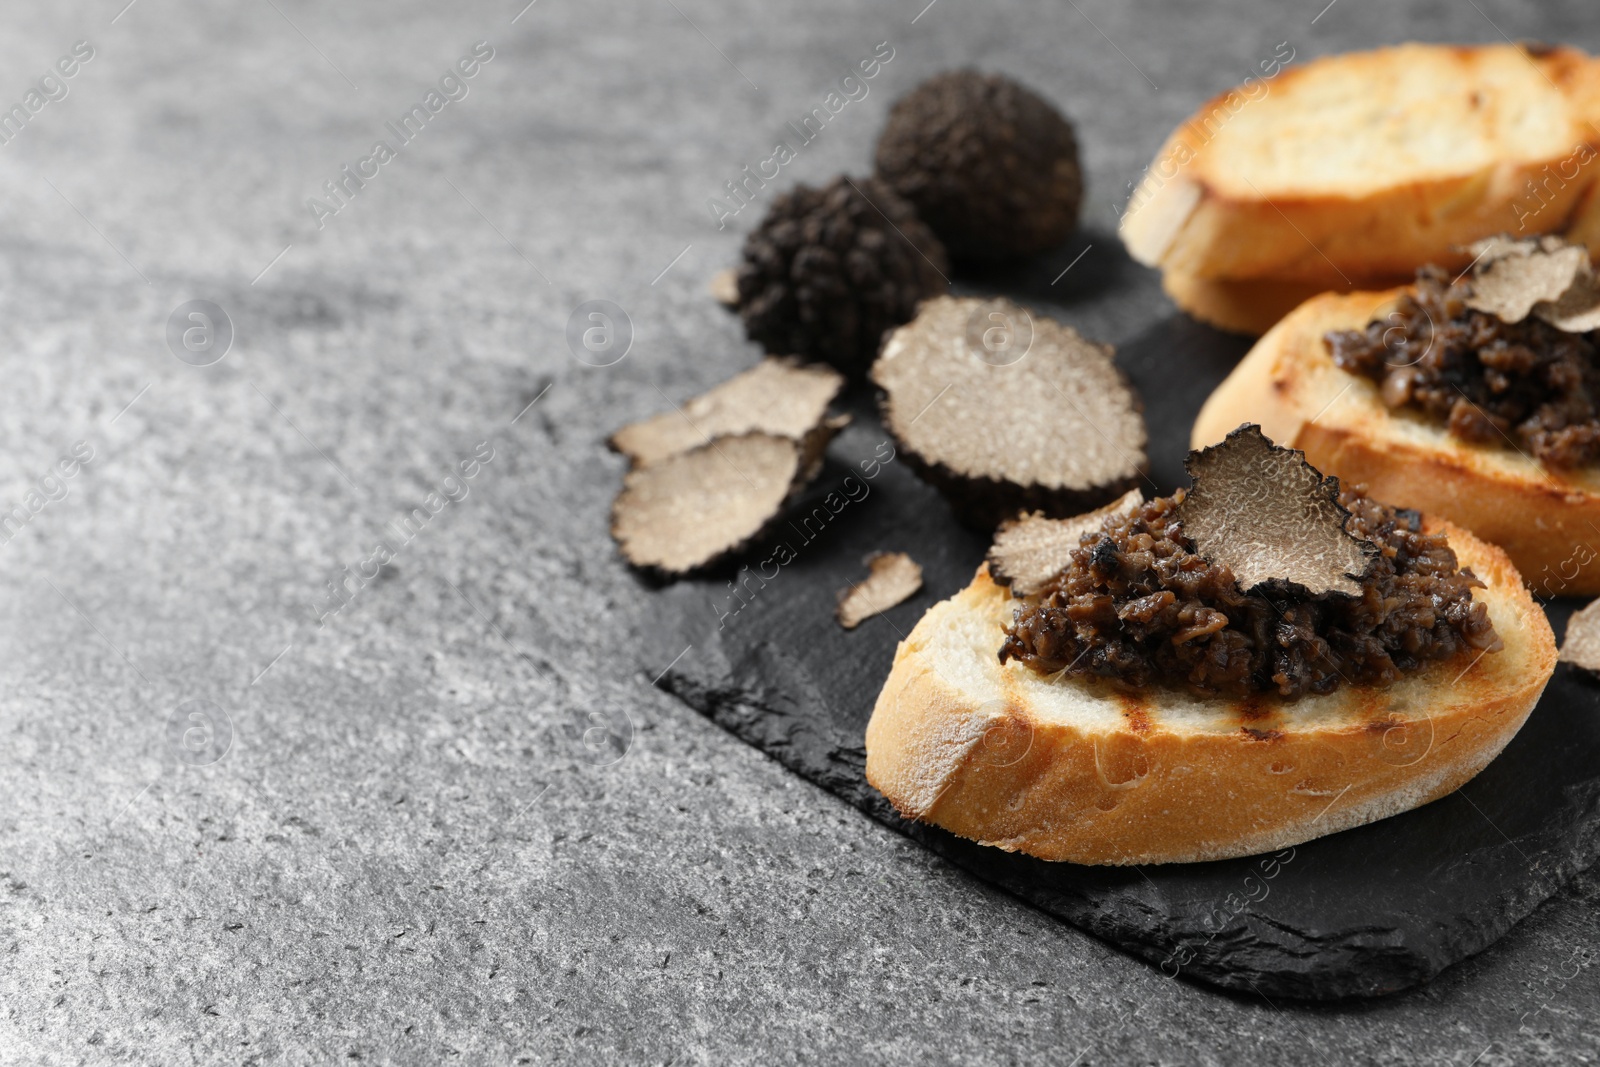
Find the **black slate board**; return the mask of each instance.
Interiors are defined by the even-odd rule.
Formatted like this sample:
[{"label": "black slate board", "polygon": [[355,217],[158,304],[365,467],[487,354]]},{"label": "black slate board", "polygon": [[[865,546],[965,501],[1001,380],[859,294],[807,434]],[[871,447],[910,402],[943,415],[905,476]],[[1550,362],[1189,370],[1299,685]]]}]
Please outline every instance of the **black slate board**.
[{"label": "black slate board", "polygon": [[[857,421],[831,446],[828,467],[772,543],[745,556],[743,569],[657,591],[664,633],[656,683],[785,766],[976,875],[1148,961],[1166,973],[1266,997],[1320,1000],[1379,995],[1411,987],[1494,942],[1600,854],[1600,685],[1562,664],[1526,726],[1495,762],[1461,791],[1423,808],[1267,856],[1197,864],[1102,868],[1053,863],[974,844],[938,828],[904,821],[864,779],[864,728],[899,641],[928,607],[964,586],[983,557],[988,539],[958,525],[939,496],[899,461],[873,468],[887,438],[863,389],[844,400]],[[1202,402],[1249,345],[1176,314],[1121,346],[1117,358],[1143,396],[1151,435],[1152,493],[1187,483],[1181,467],[1190,427]],[[846,633],[833,620],[836,591],[865,574],[864,557],[877,550],[905,550],[924,567],[924,590],[885,615]],[[1558,636],[1575,605],[1557,600],[1547,607]]]}]

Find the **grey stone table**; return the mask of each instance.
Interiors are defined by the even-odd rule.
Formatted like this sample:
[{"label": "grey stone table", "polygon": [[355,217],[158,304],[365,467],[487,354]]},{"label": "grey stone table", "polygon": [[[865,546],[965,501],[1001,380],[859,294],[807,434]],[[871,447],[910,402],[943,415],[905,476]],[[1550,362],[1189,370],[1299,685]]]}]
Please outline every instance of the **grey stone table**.
[{"label": "grey stone table", "polygon": [[[452,4],[71,0],[10,6],[0,27],[0,106],[17,105],[0,148],[0,514],[0,971],[0,1062],[525,1062],[1592,1063],[1600,1056],[1599,877],[1582,877],[1496,946],[1414,993],[1382,1002],[1310,1009],[1226,997],[1163,975],[957,872],[735,741],[651,685],[635,654],[649,595],[615,558],[605,523],[621,464],[600,446],[605,432],[746,367],[757,353],[704,291],[774,191],[718,228],[707,203],[883,40],[894,58],[785,169],[781,183],[864,170],[888,101],[931,73],[966,63],[1017,73],[1076,119],[1089,163],[1088,235],[1108,243],[1129,181],[1178,119],[1288,44],[1305,57],[1403,39],[1555,38],[1600,49],[1590,2],[1148,4],[1144,3],[789,2],[476,0]],[[1048,309],[1113,342],[1172,312],[1149,274],[1130,270],[1110,292]],[[589,299],[615,300],[633,323],[627,357],[606,368],[575,360],[566,342],[568,315]],[[231,322],[188,318],[189,300],[213,301]]]}]

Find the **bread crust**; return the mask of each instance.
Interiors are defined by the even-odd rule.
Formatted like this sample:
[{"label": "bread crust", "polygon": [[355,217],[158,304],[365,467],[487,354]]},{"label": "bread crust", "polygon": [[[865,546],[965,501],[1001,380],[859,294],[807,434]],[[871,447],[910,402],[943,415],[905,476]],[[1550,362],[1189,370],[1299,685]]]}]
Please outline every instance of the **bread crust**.
[{"label": "bread crust", "polygon": [[1404,287],[1375,293],[1323,294],[1301,306],[1264,335],[1206,402],[1192,429],[1193,447],[1215,443],[1243,422],[1256,422],[1276,443],[1303,450],[1312,465],[1351,484],[1362,484],[1375,499],[1441,516],[1502,547],[1538,596],[1600,595],[1600,465],[1555,472],[1507,444],[1475,445],[1452,437],[1446,428],[1423,414],[1387,409],[1374,382],[1338,369],[1322,340],[1329,330],[1356,329],[1385,316]]},{"label": "bread crust", "polygon": [[[1600,149],[1600,62],[1570,47],[1532,53],[1510,44],[1472,47],[1410,44],[1328,57],[1286,70],[1265,84],[1264,103],[1246,99],[1241,107],[1271,107],[1280,132],[1318,131],[1326,121],[1316,103],[1331,84],[1346,85],[1345,96],[1365,92],[1377,98],[1411,71],[1426,68],[1441,87],[1437,97],[1417,104],[1422,119],[1445,131],[1493,111],[1493,95],[1479,92],[1527,67],[1525,83],[1507,92],[1541,94],[1541,102],[1565,109],[1549,123],[1566,128],[1535,153],[1505,137],[1491,163],[1464,168],[1417,162],[1382,187],[1329,187],[1320,168],[1261,186],[1245,175],[1270,156],[1268,130],[1254,134],[1258,142],[1232,143],[1232,156],[1217,147],[1241,109],[1238,89],[1210,99],[1168,138],[1131,200],[1119,231],[1133,259],[1195,279],[1292,281],[1329,287],[1373,284],[1375,279],[1407,275],[1424,262],[1463,268],[1471,257],[1460,249],[1491,234],[1565,232],[1600,176],[1600,164],[1573,165],[1574,152]],[[1373,107],[1364,126],[1342,131],[1377,152],[1408,154],[1411,147],[1385,126],[1384,109]]]},{"label": "bread crust", "polygon": [[1417,807],[1457,789],[1495,757],[1525,721],[1554,669],[1557,653],[1549,626],[1502,551],[1431,518],[1425,528],[1445,531],[1461,557],[1490,587],[1480,592],[1507,647],[1500,652],[1441,663],[1388,689],[1353,688],[1287,705],[1270,698],[1203,701],[1165,688],[1129,695],[1098,682],[1044,679],[1016,661],[1001,666],[996,653],[1016,601],[981,568],[968,588],[930,610],[896,652],[893,668],[877,701],[866,735],[868,780],[906,817],[928,821],[966,838],[1047,860],[1102,865],[1190,862],[1248,855],[1286,847]]}]

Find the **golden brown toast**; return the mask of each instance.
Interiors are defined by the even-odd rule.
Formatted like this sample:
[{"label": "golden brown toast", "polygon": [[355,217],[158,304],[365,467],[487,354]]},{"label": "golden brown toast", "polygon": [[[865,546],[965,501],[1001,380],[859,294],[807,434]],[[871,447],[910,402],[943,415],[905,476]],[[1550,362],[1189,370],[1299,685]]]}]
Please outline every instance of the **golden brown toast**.
[{"label": "golden brown toast", "polygon": [[1466,266],[1465,246],[1492,233],[1600,232],[1600,202],[1588,199],[1600,173],[1600,61],[1567,47],[1405,45],[1314,60],[1210,100],[1169,137],[1131,199],[1120,230],[1132,257],[1178,277],[1168,288],[1181,305],[1209,321],[1257,324],[1267,312],[1228,312],[1249,290],[1214,293],[1197,282],[1230,281],[1348,288],[1407,278],[1422,264]]}]

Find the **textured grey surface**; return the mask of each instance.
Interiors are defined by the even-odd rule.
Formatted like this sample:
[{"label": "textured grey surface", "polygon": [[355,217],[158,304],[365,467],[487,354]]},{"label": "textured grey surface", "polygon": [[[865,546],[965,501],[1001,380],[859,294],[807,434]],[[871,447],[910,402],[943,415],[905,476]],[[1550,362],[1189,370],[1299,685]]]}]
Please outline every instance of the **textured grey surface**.
[{"label": "textured grey surface", "polygon": [[[1376,1004],[1308,1010],[1226,998],[1162,975],[962,875],[777,767],[650,686],[629,653],[646,591],[616,562],[604,525],[621,464],[600,446],[605,431],[727,376],[757,355],[703,291],[761,208],[719,233],[704,203],[880,39],[896,57],[779,180],[863,170],[887,101],[926,75],[964,62],[1018,73],[1076,118],[1089,163],[1088,237],[1108,241],[1125,185],[1176,120],[1290,40],[1298,58],[1404,38],[1553,37],[1600,49],[1587,1],[1442,3],[1302,5],[1010,4],[726,4],[692,1],[491,3],[210,4],[100,0],[8,10],[0,30],[0,92],[9,104],[80,38],[97,54],[0,154],[1,511],[13,507],[78,440],[96,456],[0,550],[0,1062],[759,1061],[1566,1063],[1600,1060],[1599,877],[1583,876],[1498,945],[1416,993]],[[496,57],[320,232],[303,204],[480,39]],[[495,456],[345,609],[318,626],[328,581],[360,561],[483,440]],[[1149,275],[1131,272],[1090,304],[1064,281],[1059,315],[1111,341],[1170,311]],[[637,335],[626,360],[601,370],[574,361],[563,339],[569,311],[592,297],[622,303]],[[170,311],[197,296],[223,305],[238,332],[230,355],[206,369],[179,363],[162,337]],[[198,698],[222,709],[233,739],[221,760],[197,767],[168,726],[178,705]]]}]

